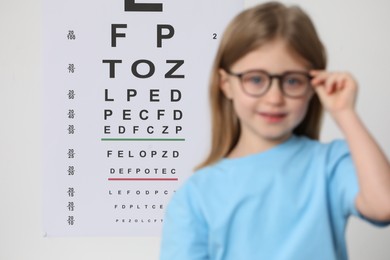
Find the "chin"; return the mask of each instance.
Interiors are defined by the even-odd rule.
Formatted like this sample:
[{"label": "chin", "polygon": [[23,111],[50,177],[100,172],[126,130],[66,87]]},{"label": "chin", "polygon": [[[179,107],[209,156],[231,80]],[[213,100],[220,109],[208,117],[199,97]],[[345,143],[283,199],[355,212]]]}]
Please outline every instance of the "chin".
[{"label": "chin", "polygon": [[280,143],[285,141],[293,134],[291,133],[284,133],[278,134],[272,133],[274,134],[264,135],[264,139],[268,140],[272,142]]}]

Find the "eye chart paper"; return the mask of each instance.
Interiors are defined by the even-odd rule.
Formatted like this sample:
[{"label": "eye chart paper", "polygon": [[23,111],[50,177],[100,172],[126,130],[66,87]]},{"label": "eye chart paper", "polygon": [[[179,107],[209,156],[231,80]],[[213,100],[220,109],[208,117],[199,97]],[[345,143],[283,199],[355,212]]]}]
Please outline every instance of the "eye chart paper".
[{"label": "eye chart paper", "polygon": [[243,0],[154,0],[117,0],[113,1],[93,0],[75,1],[44,0],[43,43],[44,63],[44,230],[46,236],[159,236],[167,203],[176,190],[193,172],[193,168],[206,156],[209,140],[208,80],[213,59],[224,29],[233,16],[243,9]]}]

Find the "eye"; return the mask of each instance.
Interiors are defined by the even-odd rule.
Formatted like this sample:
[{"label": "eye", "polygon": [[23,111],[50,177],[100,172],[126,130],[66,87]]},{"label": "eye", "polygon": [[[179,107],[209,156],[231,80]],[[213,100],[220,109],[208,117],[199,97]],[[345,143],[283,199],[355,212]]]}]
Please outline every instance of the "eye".
[{"label": "eye", "polygon": [[254,85],[258,86],[262,86],[266,84],[268,80],[266,75],[261,74],[263,73],[258,73],[252,72],[254,73],[250,72],[252,73],[248,73],[243,76],[243,80],[245,84],[250,84],[254,86]]},{"label": "eye", "polygon": [[286,79],[285,83],[287,83],[289,85],[299,85],[303,83],[298,79],[293,77],[290,77]]},{"label": "eye", "polygon": [[263,82],[263,78],[258,76],[253,76],[248,80],[252,82],[251,83],[255,84],[259,84]]},{"label": "eye", "polygon": [[304,77],[306,76],[301,75],[297,74],[299,75],[287,75],[284,80],[284,84],[288,86],[289,87],[296,87],[305,86],[307,82],[307,78]]},{"label": "eye", "polygon": [[283,88],[284,92],[287,96],[294,97],[299,97],[303,95],[307,92],[310,85],[309,83],[309,79],[307,75],[303,73],[288,73],[290,74],[285,74],[283,78]]}]

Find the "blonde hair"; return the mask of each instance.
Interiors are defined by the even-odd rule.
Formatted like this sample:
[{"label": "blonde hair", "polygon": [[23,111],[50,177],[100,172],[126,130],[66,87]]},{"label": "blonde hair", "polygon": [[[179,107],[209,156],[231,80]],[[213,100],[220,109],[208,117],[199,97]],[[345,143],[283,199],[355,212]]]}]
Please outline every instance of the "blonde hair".
[{"label": "blonde hair", "polygon": [[[240,134],[240,126],[231,101],[225,97],[220,88],[220,74],[218,73],[220,69],[229,70],[232,65],[246,54],[273,40],[278,39],[285,41],[292,51],[309,63],[312,69],[326,69],[326,55],[325,50],[316,32],[314,25],[308,16],[303,10],[296,6],[287,7],[281,3],[275,2],[268,2],[270,3],[260,4],[244,11],[234,18],[225,31],[215,58],[211,74],[209,90],[210,91],[212,139],[211,148],[208,157],[196,168],[198,169],[214,163],[226,156],[234,148],[238,141]],[[293,133],[297,135],[304,135],[313,139],[318,139],[320,131],[322,115],[322,106],[316,94],[310,101],[307,113],[305,117],[299,125],[294,129]]]}]

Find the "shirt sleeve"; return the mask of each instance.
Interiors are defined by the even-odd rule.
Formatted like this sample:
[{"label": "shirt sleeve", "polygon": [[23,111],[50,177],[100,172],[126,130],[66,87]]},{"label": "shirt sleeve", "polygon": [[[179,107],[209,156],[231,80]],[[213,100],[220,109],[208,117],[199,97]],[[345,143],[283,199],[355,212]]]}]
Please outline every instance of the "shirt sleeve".
[{"label": "shirt sleeve", "polygon": [[332,144],[331,153],[329,154],[330,178],[330,193],[331,205],[333,209],[340,212],[345,219],[351,215],[352,215],[378,226],[386,226],[390,224],[390,222],[380,222],[368,219],[357,210],[356,205],[356,200],[359,190],[359,185],[356,171],[354,165],[347,143],[344,141],[336,141]]},{"label": "shirt sleeve", "polygon": [[190,184],[186,183],[183,187],[176,192],[168,205],[164,220],[162,239],[161,245],[160,260],[204,260],[208,259],[208,241],[207,224],[201,212],[198,197],[195,189]]}]

